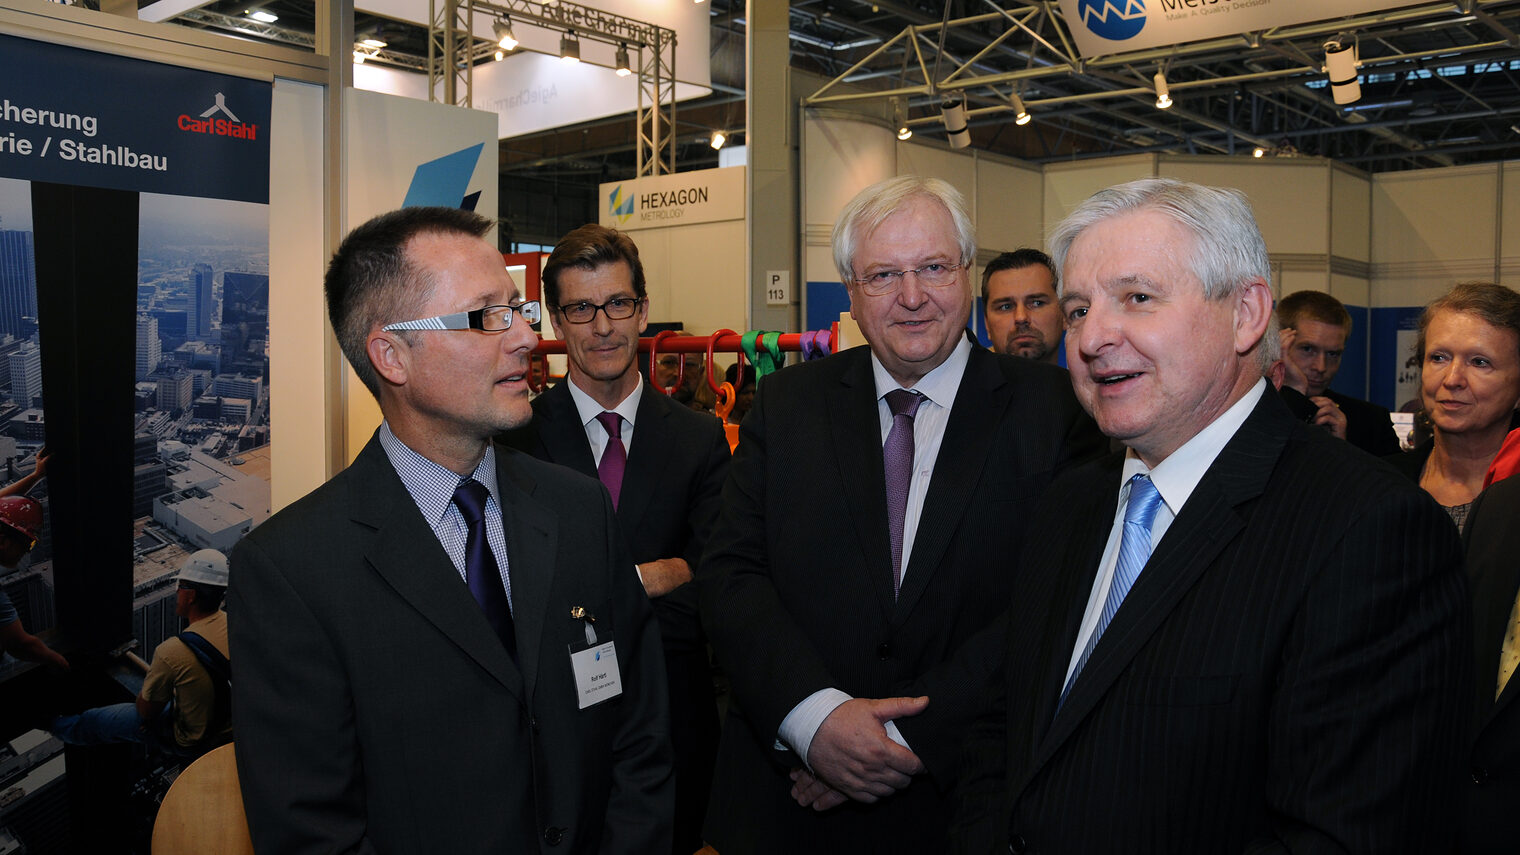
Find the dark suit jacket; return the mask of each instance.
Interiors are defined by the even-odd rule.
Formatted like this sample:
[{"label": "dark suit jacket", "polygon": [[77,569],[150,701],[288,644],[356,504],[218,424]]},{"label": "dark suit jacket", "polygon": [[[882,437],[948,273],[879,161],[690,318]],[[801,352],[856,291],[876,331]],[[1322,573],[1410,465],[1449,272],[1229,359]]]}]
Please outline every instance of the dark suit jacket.
[{"label": "dark suit jacket", "polygon": [[1397,435],[1393,428],[1389,410],[1370,402],[1349,397],[1333,390],[1326,390],[1326,396],[1336,403],[1347,418],[1347,442],[1375,456],[1382,457],[1399,452],[1401,448]]},{"label": "dark suit jacket", "polygon": [[1459,749],[1466,731],[1463,698],[1471,696],[1470,633],[1459,542],[1448,518],[1427,496],[1383,465],[1319,430],[1293,421],[1275,395],[1265,395],[1207,472],[1159,543],[1059,711],[1056,704],[1115,510],[1122,458],[1114,457],[1061,478],[1044,499],[1014,584],[1001,708],[979,724],[967,747],[971,766],[958,800],[954,851],[1071,853],[1428,852],[1450,845]]},{"label": "dark suit jacket", "polygon": [[[975,676],[997,657],[973,655],[970,672],[951,667],[952,656],[1000,615],[1019,568],[1014,552],[1052,474],[1074,459],[1101,453],[1107,443],[1077,404],[1065,370],[973,348],[947,424],[900,594],[894,602],[877,397],[867,347],[782,370],[763,381],[743,428],[724,493],[724,508],[701,569],[703,617],[715,650],[731,681],[732,701],[721,742],[706,837],[722,855],[789,852],[943,852],[948,809],[940,788],[953,777],[960,742],[983,687]],[[849,804],[822,815],[799,807],[789,797],[788,770],[801,761],[773,747],[781,721],[794,706],[816,691],[831,686],[859,698],[928,695],[927,711],[897,723],[935,780],[921,779],[875,805]]]},{"label": "dark suit jacket", "polygon": [[[237,756],[243,796],[255,846],[262,852],[649,853],[669,848],[672,793],[665,684],[657,628],[600,484],[510,450],[498,449],[498,481],[503,503],[520,668],[507,654],[374,437],[350,467],[246,536],[233,552],[228,611],[233,653],[238,663],[234,692]],[[592,611],[602,637],[614,637],[623,695],[581,710],[567,645],[585,641],[583,622],[569,617],[575,605]]]},{"label": "dark suit jacket", "polygon": [[1497,700],[1494,695],[1501,652],[1511,610],[1520,585],[1520,478],[1513,477],[1493,484],[1479,496],[1469,514],[1465,537],[1468,575],[1471,584],[1474,627],[1475,696],[1474,703],[1475,737],[1468,753],[1465,784],[1466,812],[1459,839],[1460,853],[1513,853],[1517,849],[1514,815],[1520,803],[1520,703],[1520,678],[1512,677]]},{"label": "dark suit jacket", "polygon": [[[671,557],[684,558],[695,572],[718,509],[731,454],[720,422],[715,417],[687,409],[646,383],[635,419],[635,435],[629,453],[616,514],[635,563]],[[651,601],[660,624],[670,689],[671,727],[676,756],[677,788],[676,851],[690,853],[702,847],[701,830],[718,738],[718,719],[705,637],[699,624],[697,586],[689,583]],[[533,401],[534,418],[529,425],[504,435],[503,442],[542,459],[567,466],[595,479],[598,471],[567,381],[543,393]]]}]

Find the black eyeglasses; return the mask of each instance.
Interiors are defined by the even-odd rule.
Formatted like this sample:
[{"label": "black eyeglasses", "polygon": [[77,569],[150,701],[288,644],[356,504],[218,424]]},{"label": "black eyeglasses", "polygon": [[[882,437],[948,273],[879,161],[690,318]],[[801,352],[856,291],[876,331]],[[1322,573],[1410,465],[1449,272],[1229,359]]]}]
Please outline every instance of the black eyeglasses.
[{"label": "black eyeglasses", "polygon": [[475,330],[489,332],[502,332],[512,327],[514,313],[519,314],[531,325],[539,324],[541,317],[541,304],[537,301],[526,301],[517,304],[489,306],[479,309],[390,324],[381,328],[385,331],[418,330]]},{"label": "black eyeglasses", "polygon": [[609,320],[623,320],[632,317],[637,311],[639,306],[645,302],[644,298],[625,298],[612,299],[600,305],[584,301],[561,305],[557,309],[566,322],[574,324],[592,323],[598,311],[604,312]]}]

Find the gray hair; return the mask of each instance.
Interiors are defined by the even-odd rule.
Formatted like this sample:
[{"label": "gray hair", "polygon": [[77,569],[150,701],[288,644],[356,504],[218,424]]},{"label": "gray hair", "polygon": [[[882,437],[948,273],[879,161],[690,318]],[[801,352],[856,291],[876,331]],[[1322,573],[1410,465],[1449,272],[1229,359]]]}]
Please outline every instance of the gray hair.
[{"label": "gray hair", "polygon": [[1270,283],[1270,262],[1263,238],[1245,195],[1234,189],[1209,187],[1172,179],[1156,178],[1133,181],[1105,189],[1084,201],[1054,228],[1048,241],[1056,271],[1063,270],[1071,245],[1087,228],[1109,218],[1143,210],[1156,210],[1187,230],[1195,237],[1187,265],[1202,284],[1206,298],[1219,301],[1239,292],[1249,283],[1258,280]]},{"label": "gray hair", "polygon": [[963,195],[954,187],[941,179],[907,175],[884,180],[864,189],[847,204],[836,222],[831,239],[836,267],[843,283],[849,285],[855,277],[853,258],[859,241],[879,227],[909,199],[916,196],[927,196],[940,202],[951,216],[961,254],[960,263],[969,264],[976,256],[975,234]]}]

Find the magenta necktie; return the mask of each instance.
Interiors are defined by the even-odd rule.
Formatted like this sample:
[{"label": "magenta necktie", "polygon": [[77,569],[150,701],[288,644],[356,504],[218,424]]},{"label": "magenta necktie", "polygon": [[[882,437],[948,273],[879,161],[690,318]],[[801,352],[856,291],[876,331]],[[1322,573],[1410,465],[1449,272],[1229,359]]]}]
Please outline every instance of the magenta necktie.
[{"label": "magenta necktie", "polygon": [[467,524],[466,558],[466,584],[514,662],[517,656],[514,624],[509,602],[502,580],[499,566],[489,546],[485,522],[486,504],[489,494],[487,488],[477,480],[467,478],[461,481],[453,495],[453,500]]},{"label": "magenta necktie", "polygon": [[621,429],[622,417],[614,412],[603,412],[596,417],[608,433],[608,441],[598,466],[598,477],[609,491],[614,507],[618,505],[621,484],[626,466],[626,450],[621,438]]},{"label": "magenta necktie", "polygon": [[906,511],[913,467],[914,447],[913,429],[916,412],[924,398],[917,393],[899,389],[886,393],[885,398],[893,417],[892,425],[883,448],[886,494],[893,569],[894,597],[900,592],[902,573],[902,557]]}]

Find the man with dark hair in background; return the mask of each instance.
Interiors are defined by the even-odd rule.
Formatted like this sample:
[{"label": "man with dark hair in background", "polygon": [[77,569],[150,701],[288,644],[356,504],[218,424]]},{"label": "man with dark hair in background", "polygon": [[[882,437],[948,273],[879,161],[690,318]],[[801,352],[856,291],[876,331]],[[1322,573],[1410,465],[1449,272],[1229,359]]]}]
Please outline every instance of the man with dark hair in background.
[{"label": "man with dark hair in background", "polygon": [[1056,280],[1049,257],[1042,251],[1031,248],[1021,248],[1015,251],[1002,253],[984,267],[982,279],[982,297],[988,333],[994,351],[1028,358],[1054,365],[1058,362],[1059,346],[1064,326],[1056,295]]},{"label": "man with dark hair in background", "polygon": [[502,436],[505,444],[603,481],[612,495],[618,522],[659,621],[670,691],[671,737],[675,753],[676,801],[674,852],[687,855],[702,847],[701,831],[718,737],[718,717],[705,639],[698,615],[698,592],[691,580],[717,511],[730,456],[721,425],[716,418],[692,411],[645,382],[638,369],[638,345],[649,311],[644,273],[636,245],[625,233],[590,223],[568,233],[556,245],[542,272],[544,295],[557,337],[565,342],[568,361],[567,379],[533,401],[533,422]]},{"label": "man with dark hair in background", "polygon": [[1287,369],[1284,385],[1307,397],[1315,408],[1311,422],[1326,427],[1334,435],[1376,456],[1398,453],[1400,446],[1387,409],[1331,390],[1329,386],[1338,372],[1352,324],[1351,316],[1339,300],[1323,291],[1302,290],[1278,300],[1277,315],[1281,328],[1282,354]]},{"label": "man with dark hair in background", "polygon": [[249,533],[235,548],[228,612],[238,670],[234,688],[240,785],[254,845],[265,852],[500,852],[651,853],[669,849],[672,791],[666,691],[658,630],[601,484],[491,442],[495,435],[528,422],[528,355],[537,343],[538,303],[522,300],[496,249],[482,238],[493,224],[472,213],[446,208],[407,208],[372,219],[345,237],[324,279],[330,319],[346,358],[378,401],[385,420],[348,469]]}]

